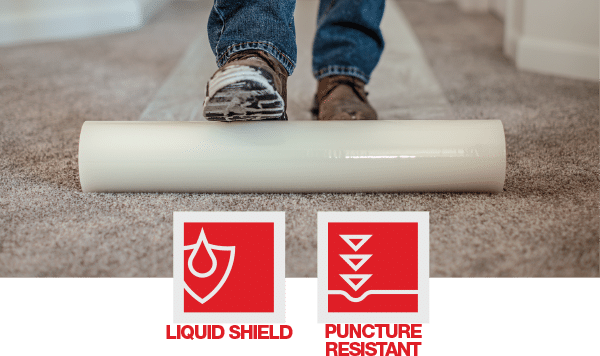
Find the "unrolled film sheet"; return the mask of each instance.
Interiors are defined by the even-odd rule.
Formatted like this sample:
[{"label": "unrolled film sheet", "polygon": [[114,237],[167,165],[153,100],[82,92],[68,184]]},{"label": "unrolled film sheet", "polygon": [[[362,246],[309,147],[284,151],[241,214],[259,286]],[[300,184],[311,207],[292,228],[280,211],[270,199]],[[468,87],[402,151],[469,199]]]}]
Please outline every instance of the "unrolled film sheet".
[{"label": "unrolled film sheet", "polygon": [[498,120],[441,120],[409,121],[395,120],[391,121],[311,121],[229,122],[85,122],[81,131],[79,151],[79,171],[82,190],[87,192],[501,192],[504,184],[506,161],[505,138],[502,123]]}]

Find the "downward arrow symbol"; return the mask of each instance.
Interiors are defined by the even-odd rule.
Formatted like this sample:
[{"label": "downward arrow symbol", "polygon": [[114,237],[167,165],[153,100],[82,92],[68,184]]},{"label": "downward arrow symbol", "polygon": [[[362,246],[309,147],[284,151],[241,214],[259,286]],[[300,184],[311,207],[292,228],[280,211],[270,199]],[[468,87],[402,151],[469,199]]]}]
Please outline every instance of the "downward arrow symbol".
[{"label": "downward arrow symbol", "polygon": [[[354,291],[356,291],[373,275],[371,274],[340,274],[341,277],[352,287]],[[351,280],[355,280],[358,279],[358,283],[355,283]]]},{"label": "downward arrow symbol", "polygon": [[[340,254],[340,257],[346,261],[354,271],[356,271],[373,255],[371,254],[363,254],[365,255],[359,254]],[[356,263],[351,260],[360,260]]]}]

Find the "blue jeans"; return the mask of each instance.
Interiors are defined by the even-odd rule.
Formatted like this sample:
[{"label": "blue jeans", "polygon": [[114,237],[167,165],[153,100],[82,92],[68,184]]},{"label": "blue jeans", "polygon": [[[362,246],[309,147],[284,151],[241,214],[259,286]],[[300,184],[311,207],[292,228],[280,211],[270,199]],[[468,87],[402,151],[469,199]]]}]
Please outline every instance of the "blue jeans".
[{"label": "blue jeans", "polygon": [[[379,26],[383,15],[385,0],[321,0],[318,11],[317,30],[313,45],[313,55],[312,68],[315,78],[320,79],[327,76],[341,74],[357,77],[367,84],[384,48],[384,42]],[[286,68],[287,72],[291,75],[296,65],[297,53],[294,18],[295,0],[214,0],[214,4],[208,20],[208,38],[219,67],[226,63],[230,56],[236,52],[252,49],[262,50],[272,55]]]}]

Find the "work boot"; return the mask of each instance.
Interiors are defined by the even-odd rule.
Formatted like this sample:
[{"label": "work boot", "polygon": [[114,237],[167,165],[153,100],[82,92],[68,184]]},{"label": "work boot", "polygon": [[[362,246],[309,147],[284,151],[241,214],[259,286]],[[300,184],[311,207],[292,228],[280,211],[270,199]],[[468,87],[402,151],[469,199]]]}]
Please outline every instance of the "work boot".
[{"label": "work boot", "polygon": [[355,77],[342,75],[326,76],[318,81],[318,86],[313,105],[312,111],[318,120],[377,120],[377,114],[367,100],[368,93],[364,89],[366,83]]},{"label": "work boot", "polygon": [[216,71],[207,84],[206,94],[203,113],[207,120],[216,121],[278,120],[287,120],[286,110],[287,106],[287,80],[288,74],[283,65],[268,53],[258,50],[248,50],[233,54],[229,60],[222,67]]}]

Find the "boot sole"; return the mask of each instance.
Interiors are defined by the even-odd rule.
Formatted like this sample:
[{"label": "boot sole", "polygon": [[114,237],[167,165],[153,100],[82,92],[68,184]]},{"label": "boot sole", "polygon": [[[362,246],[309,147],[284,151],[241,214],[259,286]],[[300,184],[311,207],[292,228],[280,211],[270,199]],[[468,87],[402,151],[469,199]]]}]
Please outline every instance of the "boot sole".
[{"label": "boot sole", "polygon": [[283,99],[271,84],[273,81],[271,75],[259,68],[243,65],[231,65],[216,74],[208,83],[203,112],[206,119],[210,121],[248,121],[271,120],[286,120]]}]

